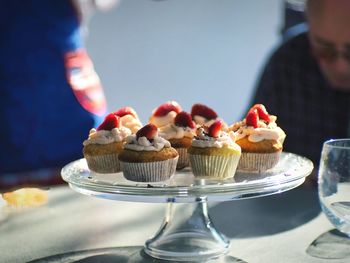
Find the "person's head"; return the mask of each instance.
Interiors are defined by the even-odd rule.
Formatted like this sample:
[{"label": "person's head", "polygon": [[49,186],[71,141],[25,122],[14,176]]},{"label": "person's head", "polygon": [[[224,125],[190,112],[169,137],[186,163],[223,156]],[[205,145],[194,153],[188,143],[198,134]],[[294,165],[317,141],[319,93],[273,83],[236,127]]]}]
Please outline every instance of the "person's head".
[{"label": "person's head", "polygon": [[309,24],[309,36],[313,51],[323,73],[332,86],[337,89],[350,91],[350,0],[307,0],[307,16]]}]

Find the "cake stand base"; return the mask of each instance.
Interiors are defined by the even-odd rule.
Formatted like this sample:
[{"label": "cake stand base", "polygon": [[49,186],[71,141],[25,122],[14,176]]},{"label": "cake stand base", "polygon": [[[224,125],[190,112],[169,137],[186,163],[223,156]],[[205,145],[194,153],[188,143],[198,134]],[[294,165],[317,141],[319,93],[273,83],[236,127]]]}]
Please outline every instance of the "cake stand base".
[{"label": "cake stand base", "polygon": [[229,246],[229,240],[215,228],[209,217],[207,202],[206,198],[197,198],[197,202],[191,203],[176,203],[170,199],[168,203],[164,221],[161,227],[153,238],[150,239],[146,242],[144,250],[147,254],[155,258],[168,260],[185,261],[202,261],[222,256],[228,252]]}]

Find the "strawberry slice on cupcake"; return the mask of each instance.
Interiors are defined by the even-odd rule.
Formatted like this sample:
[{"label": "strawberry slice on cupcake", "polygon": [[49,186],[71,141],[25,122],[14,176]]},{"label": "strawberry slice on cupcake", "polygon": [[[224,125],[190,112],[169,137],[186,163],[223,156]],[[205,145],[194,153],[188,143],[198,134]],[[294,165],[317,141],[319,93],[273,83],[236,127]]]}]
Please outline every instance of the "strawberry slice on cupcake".
[{"label": "strawberry slice on cupcake", "polygon": [[144,126],[139,130],[137,131],[136,135],[136,139],[138,140],[142,137],[144,137],[151,142],[152,142],[154,138],[157,135],[158,131],[158,127],[152,124],[148,124]]},{"label": "strawberry slice on cupcake", "polygon": [[[191,110],[191,114],[192,118],[197,125],[199,127],[204,125],[209,127],[215,120],[219,119],[219,117],[217,113],[211,108],[206,105],[199,103],[197,103],[192,106]],[[227,125],[223,120],[222,130],[227,130]]]},{"label": "strawberry slice on cupcake", "polygon": [[196,128],[195,122],[192,119],[191,115],[188,113],[184,111],[183,111],[179,113],[178,113],[174,120],[174,124],[179,127],[188,127],[192,129]]},{"label": "strawberry slice on cupcake", "polygon": [[221,135],[221,128],[222,130],[223,122],[220,120],[215,121],[211,126],[209,126],[208,130],[208,134],[210,137],[217,138]]},{"label": "strawberry slice on cupcake", "polygon": [[218,116],[216,112],[211,108],[203,104],[197,103],[198,104],[194,104],[191,109],[191,114],[194,120],[195,118],[195,116],[199,116],[203,117],[207,120],[209,120],[216,119]]},{"label": "strawberry slice on cupcake", "polygon": [[173,122],[177,114],[182,111],[182,107],[175,101],[167,101],[155,109],[154,109],[150,118],[149,117],[149,122],[156,125],[157,127],[161,127]]},{"label": "strawberry slice on cupcake", "polygon": [[246,116],[246,117],[245,121],[247,126],[251,126],[255,128],[258,128],[259,117],[257,109],[251,108],[248,112]]},{"label": "strawberry slice on cupcake", "polygon": [[114,128],[119,128],[120,126],[120,118],[113,113],[111,113],[107,115],[102,123],[98,126],[96,130],[98,131],[103,130],[109,131],[113,129]]},{"label": "strawberry slice on cupcake", "polygon": [[131,107],[128,106],[126,107],[121,108],[114,112],[114,114],[120,117],[122,117],[126,115],[131,115],[136,118],[138,118],[138,116],[135,110]]}]

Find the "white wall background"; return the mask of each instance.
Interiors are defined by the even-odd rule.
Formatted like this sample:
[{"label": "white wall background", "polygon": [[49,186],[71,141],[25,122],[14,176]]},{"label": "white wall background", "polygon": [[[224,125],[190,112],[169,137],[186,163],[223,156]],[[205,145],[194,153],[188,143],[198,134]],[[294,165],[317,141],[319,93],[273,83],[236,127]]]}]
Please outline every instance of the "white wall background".
[{"label": "white wall background", "polygon": [[282,18],[283,1],[279,0],[171,0],[161,1],[139,0],[123,0],[118,7],[107,12],[95,14],[90,22],[87,46],[105,89],[110,111],[125,106],[131,106],[135,108],[143,122],[146,123],[153,109],[167,100],[177,100],[188,112],[193,103],[202,102],[213,108],[229,123],[238,120],[248,105],[260,69],[272,49],[278,41]]}]

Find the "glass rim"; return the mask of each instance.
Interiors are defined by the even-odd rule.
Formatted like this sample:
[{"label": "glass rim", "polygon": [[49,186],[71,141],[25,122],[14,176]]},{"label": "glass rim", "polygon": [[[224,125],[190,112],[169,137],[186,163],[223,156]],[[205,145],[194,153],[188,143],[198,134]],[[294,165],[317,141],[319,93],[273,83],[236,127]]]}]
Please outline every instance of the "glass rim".
[{"label": "glass rim", "polygon": [[[343,149],[350,149],[350,138],[342,138],[338,139],[330,139],[324,142],[323,145],[329,147]],[[335,143],[339,143],[342,142],[349,142],[349,145],[348,146],[338,145]]]}]

